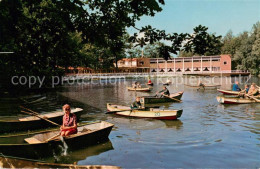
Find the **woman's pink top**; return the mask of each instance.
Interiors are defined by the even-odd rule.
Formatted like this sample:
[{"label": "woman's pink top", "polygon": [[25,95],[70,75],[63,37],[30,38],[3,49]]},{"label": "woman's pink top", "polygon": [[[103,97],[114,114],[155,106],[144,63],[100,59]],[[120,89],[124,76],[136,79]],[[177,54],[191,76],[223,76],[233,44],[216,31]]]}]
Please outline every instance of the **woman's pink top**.
[{"label": "woman's pink top", "polygon": [[76,125],[77,123],[76,115],[74,114],[72,114],[70,113],[69,117],[66,113],[63,117],[63,123],[65,127],[70,127],[74,125],[74,121]]}]

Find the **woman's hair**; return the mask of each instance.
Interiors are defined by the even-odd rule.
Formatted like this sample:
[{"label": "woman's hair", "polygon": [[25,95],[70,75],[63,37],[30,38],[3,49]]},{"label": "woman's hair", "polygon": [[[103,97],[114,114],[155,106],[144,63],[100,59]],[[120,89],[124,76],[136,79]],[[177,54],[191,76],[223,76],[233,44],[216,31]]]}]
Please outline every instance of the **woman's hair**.
[{"label": "woman's hair", "polygon": [[71,109],[70,108],[70,105],[69,104],[65,104],[63,107],[63,111],[64,110],[67,108]]}]

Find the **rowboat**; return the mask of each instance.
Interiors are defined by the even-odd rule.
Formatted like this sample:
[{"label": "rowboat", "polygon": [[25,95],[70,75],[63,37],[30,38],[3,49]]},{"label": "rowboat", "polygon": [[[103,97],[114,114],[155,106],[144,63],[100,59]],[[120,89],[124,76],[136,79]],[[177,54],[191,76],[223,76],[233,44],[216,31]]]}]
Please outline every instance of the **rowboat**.
[{"label": "rowboat", "polygon": [[121,168],[116,166],[98,165],[84,165],[68,164],[50,163],[45,163],[47,162],[32,159],[20,158],[19,157],[7,156],[0,154],[0,168],[62,168],[81,169],[82,168],[87,169],[118,169]]},{"label": "rowboat", "polygon": [[225,95],[237,95],[238,96],[240,92],[238,91],[233,91],[227,90],[217,89],[219,92],[224,94]]},{"label": "rowboat", "polygon": [[252,99],[240,98],[229,97],[217,96],[217,100],[219,103],[226,104],[245,104],[252,103],[256,103],[256,101]]},{"label": "rowboat", "polygon": [[[41,117],[41,118],[35,116],[29,116],[24,118],[20,118],[16,120],[0,120],[0,133],[14,132],[19,131],[31,130],[44,128],[49,127],[53,127],[54,125],[42,119],[40,119],[42,118],[47,119],[59,124],[62,124],[62,116],[65,114],[61,111],[57,111],[55,112],[44,114],[38,115]],[[71,110],[71,113],[76,113],[78,120],[80,116],[80,112],[81,112],[84,110],[80,108],[76,108]]]},{"label": "rowboat", "polygon": [[[173,102],[177,102],[178,99],[179,101],[180,100],[184,92],[180,92],[171,94],[170,95],[169,97],[171,98],[165,97],[161,97],[163,98],[152,96],[145,96],[141,97],[141,103],[146,104],[160,103]],[[177,99],[175,100],[173,99]]]},{"label": "rowboat", "polygon": [[[49,132],[35,135],[32,137],[24,139],[27,143],[4,144],[0,144],[0,153],[7,155],[13,155],[18,157],[37,158],[41,158],[46,156],[50,156],[54,154],[60,154],[61,150],[60,147],[64,145],[60,137],[53,137],[58,135],[60,131],[56,129],[56,131]],[[103,141],[108,140],[108,137],[114,125],[104,121],[100,122],[94,123],[84,126],[78,127],[78,133],[65,137],[64,136],[64,140],[67,145],[69,149],[78,149],[78,148],[96,144]]]},{"label": "rowboat", "polygon": [[132,117],[139,118],[149,118],[163,120],[174,120],[180,117],[181,117],[183,110],[165,110],[150,108],[150,110],[130,110],[130,107],[127,106],[115,105],[108,103],[107,104],[107,110],[110,111],[119,111],[114,113],[114,114],[122,116]]},{"label": "rowboat", "polygon": [[[205,88],[216,88],[222,85],[219,84],[217,85],[204,85],[204,89]],[[202,86],[194,85],[183,84],[186,86],[190,87],[199,88],[199,87],[203,88]]]},{"label": "rowboat", "polygon": [[128,87],[126,88],[130,91],[144,92],[150,92],[151,90],[151,88],[138,88]]}]

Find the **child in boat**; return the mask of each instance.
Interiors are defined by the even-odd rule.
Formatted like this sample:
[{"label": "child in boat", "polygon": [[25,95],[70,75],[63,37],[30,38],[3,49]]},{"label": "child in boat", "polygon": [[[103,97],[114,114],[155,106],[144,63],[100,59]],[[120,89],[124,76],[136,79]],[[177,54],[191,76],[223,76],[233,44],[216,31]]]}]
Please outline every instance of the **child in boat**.
[{"label": "child in boat", "polygon": [[239,85],[239,82],[237,80],[234,85],[233,83],[232,91],[241,91],[241,90],[238,85]]},{"label": "child in boat", "polygon": [[135,103],[134,101],[131,105],[131,109],[138,109],[142,107],[140,100],[140,97],[136,97]]},{"label": "child in boat", "polygon": [[70,105],[66,104],[63,106],[63,110],[65,114],[64,113],[63,119],[63,123],[61,127],[60,126],[61,133],[60,135],[64,137],[64,136],[73,135],[71,134],[76,134],[77,132],[77,122],[76,115],[71,113],[71,110]]},{"label": "child in boat", "polygon": [[148,79],[148,84],[152,84],[152,83],[151,79]]}]

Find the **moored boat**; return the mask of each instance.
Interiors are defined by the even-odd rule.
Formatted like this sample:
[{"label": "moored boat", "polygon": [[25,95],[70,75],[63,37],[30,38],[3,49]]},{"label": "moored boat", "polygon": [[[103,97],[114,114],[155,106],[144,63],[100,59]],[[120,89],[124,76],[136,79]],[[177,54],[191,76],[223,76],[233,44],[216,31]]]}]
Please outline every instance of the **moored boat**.
[{"label": "moored boat", "polygon": [[[22,118],[15,120],[0,120],[0,133],[14,132],[19,131],[33,130],[38,129],[50,127],[53,127],[54,125],[42,119],[40,119],[42,118],[47,119],[59,124],[62,124],[62,116],[65,114],[61,111],[57,111],[55,112],[38,115],[41,117],[41,118],[35,116],[30,116],[23,118]],[[80,113],[84,110],[80,108],[74,108],[76,109],[72,109],[71,112],[72,113],[76,114],[77,118],[79,118],[80,117]]]},{"label": "moored boat", "polygon": [[238,96],[240,92],[238,91],[233,91],[227,90],[217,89],[219,92],[224,94],[225,95],[237,95]]},{"label": "moored boat", "polygon": [[[55,131],[35,135],[32,137],[24,139],[28,143],[18,143],[0,144],[0,153],[7,155],[14,155],[18,157],[40,158],[46,156],[53,155],[53,153],[60,152],[60,148],[63,144],[60,137],[53,137],[59,135],[60,129]],[[104,121],[95,123],[79,127],[78,128],[78,133],[64,137],[64,140],[67,145],[69,149],[73,149],[99,143],[99,142],[107,140],[110,133],[114,125]]]},{"label": "moored boat", "polygon": [[32,159],[20,158],[18,157],[8,156],[1,154],[0,155],[0,168],[65,168],[82,169],[80,168],[89,169],[117,169],[121,168],[116,166],[98,165],[85,165],[69,164],[51,163],[45,163],[47,162]]},{"label": "moored boat", "polygon": [[130,91],[144,92],[150,92],[151,90],[151,88],[138,88],[128,87],[126,88]]},{"label": "moored boat", "polygon": [[118,111],[114,113],[114,114],[122,116],[132,117],[139,118],[148,118],[164,120],[174,120],[180,117],[181,117],[183,110],[164,110],[151,108],[148,110],[130,110],[130,107],[126,106],[115,105],[108,103],[107,106],[108,111]]},{"label": "moored boat", "polygon": [[160,103],[173,102],[178,102],[179,99],[180,101],[184,92],[178,92],[176,93],[169,94],[171,95],[168,97],[161,97],[163,98],[152,96],[145,96],[141,97],[141,103],[146,104]]},{"label": "moored boat", "polygon": [[256,103],[256,100],[252,99],[242,98],[226,97],[221,96],[217,96],[217,100],[219,103],[226,104],[245,104],[252,103]]}]

